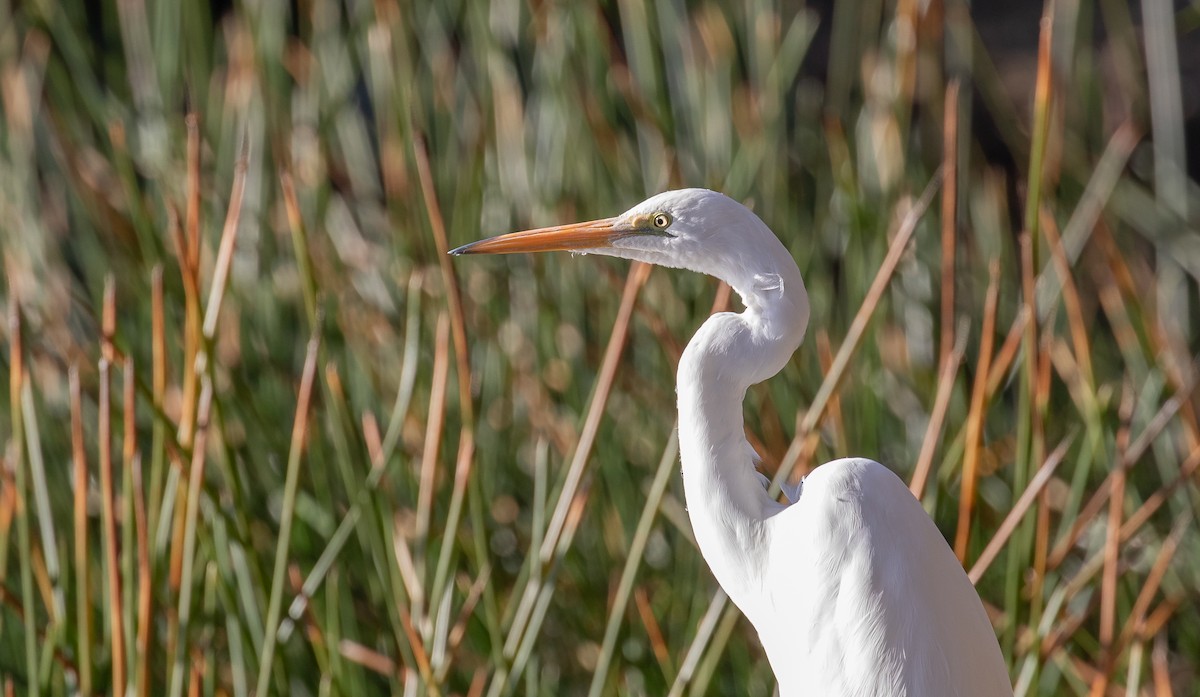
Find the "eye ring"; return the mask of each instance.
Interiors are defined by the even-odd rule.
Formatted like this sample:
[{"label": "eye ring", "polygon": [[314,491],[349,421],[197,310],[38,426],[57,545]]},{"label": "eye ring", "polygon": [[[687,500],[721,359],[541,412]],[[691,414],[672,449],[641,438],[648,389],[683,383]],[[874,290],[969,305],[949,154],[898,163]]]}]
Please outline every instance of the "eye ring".
[{"label": "eye ring", "polygon": [[659,229],[665,229],[672,223],[671,218],[668,214],[661,212],[654,214],[652,222],[655,227]]}]

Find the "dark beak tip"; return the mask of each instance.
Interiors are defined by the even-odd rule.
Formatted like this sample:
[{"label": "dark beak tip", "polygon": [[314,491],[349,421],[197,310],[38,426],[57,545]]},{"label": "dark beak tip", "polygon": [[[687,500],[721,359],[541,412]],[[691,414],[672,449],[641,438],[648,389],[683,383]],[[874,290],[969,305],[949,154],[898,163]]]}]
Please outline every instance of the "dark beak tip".
[{"label": "dark beak tip", "polygon": [[469,253],[469,250],[473,243],[471,244],[463,245],[449,251],[448,254],[452,256],[461,256]]}]

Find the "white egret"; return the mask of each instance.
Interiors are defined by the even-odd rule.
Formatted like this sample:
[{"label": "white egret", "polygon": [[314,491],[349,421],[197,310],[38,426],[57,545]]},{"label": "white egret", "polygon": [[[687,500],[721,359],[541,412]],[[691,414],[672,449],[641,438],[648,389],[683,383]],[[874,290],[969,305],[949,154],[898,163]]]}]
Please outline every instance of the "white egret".
[{"label": "white egret", "polygon": [[784,506],[769,496],[744,432],[742,404],[747,387],[776,375],[802,343],[809,317],[809,302],[800,271],[782,243],[753,212],[722,194],[700,188],[659,193],[617,217],[507,234],[459,247],[452,254],[493,254],[564,250],[609,255],[709,274],[727,282],[743,299],[745,311],[716,313],[705,321],[684,350],[677,372],[680,446],[686,503],[697,542],[717,581],[756,628],[784,696],[1012,696],[1012,690],[998,643],[978,595],[938,529],[898,477],[882,465],[868,459],[842,459],[819,466],[788,494],[791,504]]}]

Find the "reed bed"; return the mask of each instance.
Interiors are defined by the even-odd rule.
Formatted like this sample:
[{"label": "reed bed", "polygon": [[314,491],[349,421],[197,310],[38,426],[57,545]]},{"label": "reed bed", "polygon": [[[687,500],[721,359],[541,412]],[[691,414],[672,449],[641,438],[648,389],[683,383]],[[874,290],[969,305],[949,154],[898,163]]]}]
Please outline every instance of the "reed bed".
[{"label": "reed bed", "polygon": [[775,682],[752,629],[718,589],[694,546],[678,476],[673,373],[684,343],[708,314],[739,303],[714,279],[615,260],[561,256],[450,260],[446,250],[494,232],[613,214],[663,188],[706,185],[746,202],[778,233],[803,270],[814,308],[808,342],[778,377],[749,391],[747,433],[777,485],[837,456],[872,456],[900,473],[946,535],[986,602],[1019,695],[1200,695],[1200,428],[1197,389],[1200,190],[1186,159],[1187,128],[1196,120],[1196,6],[1047,3],[1014,47],[1000,51],[962,0],[839,1],[834,8],[755,0],[739,3],[336,2],[108,0],[94,3],[0,3],[0,249],[7,320],[0,332],[0,573],[0,679],[6,694],[261,695],[773,695]]}]

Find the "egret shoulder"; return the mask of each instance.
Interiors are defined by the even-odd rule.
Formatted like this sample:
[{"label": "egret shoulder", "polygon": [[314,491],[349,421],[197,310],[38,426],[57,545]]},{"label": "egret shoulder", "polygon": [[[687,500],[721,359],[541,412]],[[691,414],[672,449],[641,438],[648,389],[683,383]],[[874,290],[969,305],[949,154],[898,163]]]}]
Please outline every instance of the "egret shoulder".
[{"label": "egret shoulder", "polygon": [[881,464],[867,459],[842,459],[820,466],[805,479],[799,501],[769,520],[771,538],[764,621],[755,622],[784,695],[892,695],[896,697],[927,695],[1012,695],[996,638],[971,583],[936,526],[897,476]]}]

